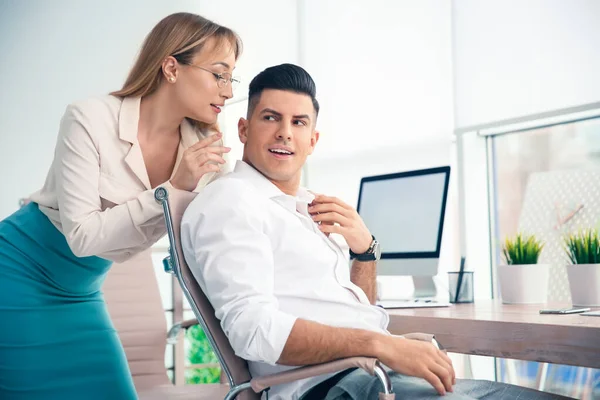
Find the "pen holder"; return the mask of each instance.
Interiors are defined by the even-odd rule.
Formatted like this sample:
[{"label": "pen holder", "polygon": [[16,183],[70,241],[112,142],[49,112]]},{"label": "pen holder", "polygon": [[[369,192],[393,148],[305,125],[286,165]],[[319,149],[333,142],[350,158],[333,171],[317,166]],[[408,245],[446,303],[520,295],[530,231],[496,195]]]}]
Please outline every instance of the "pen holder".
[{"label": "pen holder", "polygon": [[449,296],[449,303],[470,303],[474,302],[473,271],[464,271],[462,274],[462,279],[460,283],[460,291],[458,297],[456,295],[457,288],[459,281],[460,272],[448,272]]}]

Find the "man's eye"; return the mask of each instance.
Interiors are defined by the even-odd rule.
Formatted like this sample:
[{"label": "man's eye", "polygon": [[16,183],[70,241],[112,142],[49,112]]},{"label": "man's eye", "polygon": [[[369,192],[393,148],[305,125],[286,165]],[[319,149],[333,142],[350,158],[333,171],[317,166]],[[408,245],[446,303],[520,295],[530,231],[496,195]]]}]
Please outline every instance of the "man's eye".
[{"label": "man's eye", "polygon": [[293,123],[296,125],[305,126],[306,124],[306,122],[302,120],[295,120]]},{"label": "man's eye", "polygon": [[268,115],[264,116],[264,119],[268,121],[274,121],[275,119],[275,117],[271,115]]}]

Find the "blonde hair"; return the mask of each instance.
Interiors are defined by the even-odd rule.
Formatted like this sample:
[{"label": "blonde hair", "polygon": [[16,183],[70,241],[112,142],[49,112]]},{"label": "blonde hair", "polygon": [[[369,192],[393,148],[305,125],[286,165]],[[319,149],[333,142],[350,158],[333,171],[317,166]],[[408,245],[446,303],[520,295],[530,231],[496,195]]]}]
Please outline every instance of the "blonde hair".
[{"label": "blonde hair", "polygon": [[[179,63],[186,64],[191,63],[193,58],[203,47],[209,38],[216,38],[218,47],[228,42],[233,49],[236,61],[242,50],[242,43],[240,37],[230,29],[215,23],[201,16],[190,13],[174,13],[161,20],[146,37],[136,61],[129,74],[122,88],[109,94],[119,97],[142,97],[154,93],[159,87],[163,79],[162,68],[163,59],[172,55]],[[199,130],[218,129],[215,125],[210,125],[200,121],[189,120]]]}]

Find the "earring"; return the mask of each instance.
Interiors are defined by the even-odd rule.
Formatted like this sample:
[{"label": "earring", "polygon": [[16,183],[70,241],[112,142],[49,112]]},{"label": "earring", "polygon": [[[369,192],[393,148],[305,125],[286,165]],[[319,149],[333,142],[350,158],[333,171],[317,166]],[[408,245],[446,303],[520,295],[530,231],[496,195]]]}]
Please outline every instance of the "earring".
[{"label": "earring", "polygon": [[175,82],[175,78],[171,76],[170,78],[169,76],[169,81],[171,82]]}]

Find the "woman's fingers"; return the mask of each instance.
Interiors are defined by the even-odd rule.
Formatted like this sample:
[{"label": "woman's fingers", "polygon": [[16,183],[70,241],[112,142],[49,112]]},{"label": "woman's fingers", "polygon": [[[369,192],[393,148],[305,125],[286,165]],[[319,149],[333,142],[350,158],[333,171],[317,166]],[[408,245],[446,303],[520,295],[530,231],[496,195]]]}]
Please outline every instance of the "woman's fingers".
[{"label": "woman's fingers", "polygon": [[185,150],[178,168],[171,180],[171,183],[175,188],[190,191],[194,190],[202,176],[207,173],[220,171],[220,164],[225,164],[226,162],[222,155],[229,152],[231,148],[223,146],[213,146],[214,143],[222,139],[222,134],[219,133],[203,139],[199,141]]},{"label": "woman's fingers", "polygon": [[200,176],[202,176],[207,173],[212,172],[217,172],[221,169],[220,168],[218,165],[214,164],[205,164],[200,167],[199,171],[198,171]]},{"label": "woman's fingers", "polygon": [[191,152],[199,151],[198,150],[209,147],[212,144],[222,139],[223,136],[222,133],[218,133],[205,138],[204,138],[200,140],[196,143],[187,149]]},{"label": "woman's fingers", "polygon": [[212,161],[220,164],[224,164],[226,163],[225,159],[218,154],[207,152],[206,153],[202,153],[198,155],[197,154],[196,161],[197,161],[199,165],[203,165],[210,161]]},{"label": "woman's fingers", "polygon": [[199,149],[190,154],[194,157],[195,157],[200,154],[207,153],[211,153],[220,154],[227,153],[232,149],[228,147],[218,146],[209,146],[211,147],[207,147]]}]

